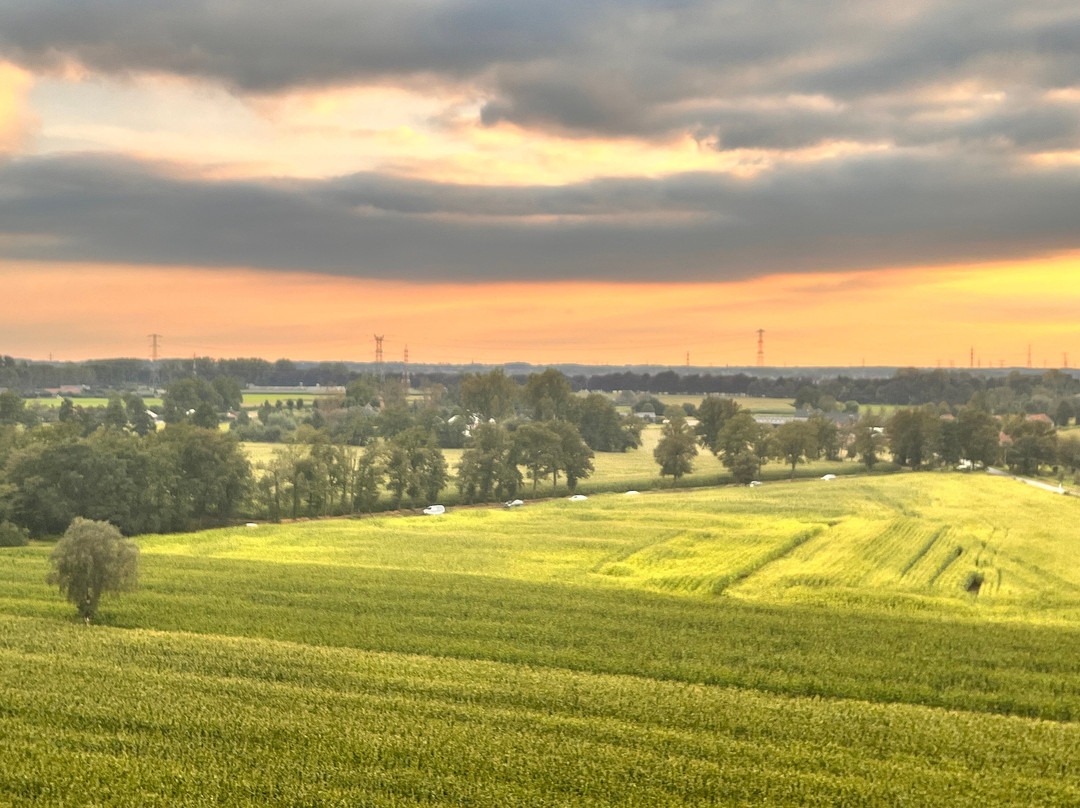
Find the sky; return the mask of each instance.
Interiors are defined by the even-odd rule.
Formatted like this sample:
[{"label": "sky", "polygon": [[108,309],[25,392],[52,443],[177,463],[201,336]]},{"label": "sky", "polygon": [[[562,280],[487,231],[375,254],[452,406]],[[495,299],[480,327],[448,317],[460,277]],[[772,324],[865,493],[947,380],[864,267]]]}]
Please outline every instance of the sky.
[{"label": "sky", "polygon": [[252,0],[0,0],[0,353],[38,360],[150,355],[150,334],[160,334],[161,355],[371,361],[378,333],[388,360],[424,363],[503,362],[743,366],[756,364],[758,329],[764,329],[765,365],[1025,366],[1080,365],[1080,7],[1071,2],[981,0],[795,3],[766,0],[283,0],[270,5]]}]

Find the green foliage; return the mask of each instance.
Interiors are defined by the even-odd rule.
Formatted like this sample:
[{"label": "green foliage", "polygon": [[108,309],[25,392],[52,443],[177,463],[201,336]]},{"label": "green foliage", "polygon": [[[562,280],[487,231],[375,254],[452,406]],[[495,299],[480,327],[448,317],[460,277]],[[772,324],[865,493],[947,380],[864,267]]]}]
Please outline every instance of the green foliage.
[{"label": "green foliage", "polygon": [[223,411],[227,407],[221,395],[210,382],[200,377],[192,377],[176,381],[168,385],[164,394],[162,414],[166,423],[176,423],[187,418],[189,412],[197,411],[203,403],[215,413]]},{"label": "green foliage", "polygon": [[143,437],[156,428],[153,420],[150,416],[144,401],[140,396],[132,394],[127,397],[125,402],[126,410],[126,418],[135,433]]},{"label": "green foliage", "polygon": [[582,438],[576,426],[568,421],[556,420],[548,424],[558,437],[556,461],[553,471],[553,483],[557,488],[560,469],[564,474],[568,489],[572,492],[576,490],[579,482],[590,476],[594,469],[593,460],[594,454]]},{"label": "green foliage", "polygon": [[58,421],[62,423],[70,421],[76,417],[75,410],[72,400],[70,398],[64,397],[62,400],[58,410]]},{"label": "green foliage", "polygon": [[934,463],[934,456],[940,447],[940,430],[941,420],[937,412],[926,408],[897,410],[885,425],[885,432],[889,447],[895,462],[916,469]]},{"label": "green foliage", "polygon": [[514,498],[524,482],[517,465],[517,448],[507,429],[498,423],[483,423],[474,428],[468,446],[463,452],[457,467],[457,486],[465,502],[491,501],[493,497],[502,500]]},{"label": "green foliage", "polygon": [[773,456],[791,465],[791,476],[793,480],[797,464],[806,462],[818,455],[818,434],[814,424],[808,421],[800,421],[794,420],[781,424],[775,431],[772,443]]},{"label": "green foliage", "polygon": [[1052,424],[1041,420],[1032,420],[1018,415],[1006,420],[1002,430],[1012,443],[1005,449],[1004,456],[1009,468],[1020,474],[1029,475],[1037,474],[1041,466],[1054,463],[1057,456],[1057,435]]},{"label": "green foliage", "polygon": [[598,452],[622,452],[640,445],[640,432],[643,425],[639,418],[622,418],[607,397],[597,393],[591,393],[583,397],[572,399],[568,418],[577,426],[582,438],[591,449]]},{"label": "green foliage", "polygon": [[697,452],[697,439],[693,428],[688,425],[683,417],[675,415],[661,428],[661,437],[653,453],[654,458],[659,465],[661,477],[671,475],[675,485],[682,476],[693,470],[693,462]]},{"label": "green foliage", "polygon": [[519,426],[513,434],[516,456],[519,464],[525,467],[527,475],[533,482],[533,491],[535,495],[539,480],[557,472],[560,437],[547,423],[529,422]]},{"label": "green foliage", "polygon": [[117,529],[107,522],[76,518],[54,548],[50,558],[53,568],[48,577],[48,583],[57,585],[68,601],[76,606],[80,615],[88,622],[95,616],[102,596],[110,592],[130,591],[137,585],[139,550],[135,543],[123,537]]},{"label": "green foliage", "polygon": [[213,389],[217,394],[224,409],[237,410],[241,408],[243,403],[243,390],[241,381],[233,376],[223,375],[214,378],[212,382]]},{"label": "green foliage", "polygon": [[29,532],[25,529],[7,520],[0,521],[0,547],[18,547],[27,545],[29,542]]},{"label": "green foliage", "polygon": [[534,421],[546,421],[556,419],[565,420],[569,418],[573,399],[573,392],[571,386],[562,373],[550,368],[540,373],[530,374],[521,395]]},{"label": "green foliage", "polygon": [[520,392],[519,386],[499,367],[486,374],[466,374],[461,378],[460,395],[462,407],[467,411],[485,421],[493,419],[502,420],[513,415]]},{"label": "green foliage", "polygon": [[776,454],[772,447],[771,428],[766,425],[758,424],[751,413],[741,409],[726,420],[718,436],[719,454],[722,463],[728,468],[736,482],[745,485],[759,477],[761,468],[766,458]]},{"label": "green foliage", "polygon": [[720,434],[728,420],[740,411],[740,405],[732,399],[726,397],[708,396],[701,403],[698,408],[698,423],[695,429],[701,444],[715,454],[721,452]]},{"label": "green foliage", "polygon": [[212,405],[205,401],[199,403],[191,417],[191,423],[195,426],[207,429],[216,429],[218,425],[219,421],[217,412]]},{"label": "green foliage", "polygon": [[119,394],[114,392],[110,395],[104,416],[103,423],[106,427],[121,430],[127,426],[127,416],[123,402]]},{"label": "green foliage", "polygon": [[420,427],[411,427],[392,438],[386,445],[386,469],[387,487],[393,495],[395,508],[406,502],[412,507],[422,502],[433,503],[437,500],[448,479],[447,465],[444,457],[437,445],[434,434]]},{"label": "green foliage", "polygon": [[667,408],[663,401],[654,396],[645,396],[635,400],[632,406],[633,412],[651,412],[658,416],[664,415]]},{"label": "green foliage", "polygon": [[858,458],[865,466],[868,471],[872,470],[879,462],[886,445],[886,439],[881,420],[876,416],[868,414],[862,417],[853,428],[854,435],[853,448]]},{"label": "green foliage", "polygon": [[32,426],[39,420],[33,411],[27,409],[24,400],[17,394],[11,391],[0,392],[0,425],[12,425],[21,424],[25,426]]}]

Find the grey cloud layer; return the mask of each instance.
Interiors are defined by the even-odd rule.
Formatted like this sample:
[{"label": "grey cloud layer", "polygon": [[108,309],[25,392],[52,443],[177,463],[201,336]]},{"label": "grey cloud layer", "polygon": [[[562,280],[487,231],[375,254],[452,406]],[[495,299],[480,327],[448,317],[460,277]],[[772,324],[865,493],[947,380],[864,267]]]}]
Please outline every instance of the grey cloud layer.
[{"label": "grey cloud layer", "polygon": [[106,156],[23,159],[0,167],[0,257],[38,260],[253,267],[423,281],[513,279],[724,280],[771,272],[861,268],[1015,257],[1076,246],[1080,205],[1080,177],[1076,171],[1035,173],[1003,170],[992,161],[877,157],[779,172],[753,183],[691,173],[660,180],[601,180],[564,187],[478,187],[446,185],[364,174],[323,181],[210,182],[181,178],[152,166]]},{"label": "grey cloud layer", "polygon": [[[0,55],[39,71],[71,61],[105,73],[162,72],[221,82],[241,92],[276,92],[287,88],[404,78],[467,84],[488,98],[481,119],[584,134],[660,137],[688,131],[723,148],[802,146],[832,139],[885,140],[900,143],[991,141],[1024,150],[1078,146],[1078,110],[1046,103],[1044,91],[1080,82],[1080,6],[1066,0],[950,0],[792,3],[785,0],[381,0],[284,0],[270,5],[252,0],[101,0],[77,4],[67,0],[0,0]],[[962,82],[1006,93],[998,103],[977,109],[925,97],[927,92]],[[812,109],[790,102],[793,95],[825,97],[833,106]],[[1038,125],[1023,126],[1034,115]]]}]

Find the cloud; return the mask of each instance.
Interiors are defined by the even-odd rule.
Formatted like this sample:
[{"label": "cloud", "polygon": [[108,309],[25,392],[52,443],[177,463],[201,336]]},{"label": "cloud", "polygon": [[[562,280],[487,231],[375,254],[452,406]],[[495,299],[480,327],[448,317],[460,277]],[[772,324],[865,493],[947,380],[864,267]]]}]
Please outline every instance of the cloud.
[{"label": "cloud", "polygon": [[25,140],[35,121],[26,106],[26,97],[31,84],[31,75],[12,65],[0,62],[0,155],[15,152]]},{"label": "cloud", "polygon": [[894,153],[784,167],[747,181],[716,174],[683,174],[657,179],[601,179],[564,186],[509,187],[452,185],[366,173],[325,180],[216,181],[188,176],[174,166],[151,165],[115,157],[87,155],[14,160],[0,168],[0,257],[25,260],[261,268],[416,281],[552,280],[556,279],[721,281],[782,272],[858,269],[1018,258],[1080,247],[1075,211],[1080,207],[1080,168],[1028,172],[988,157]]},{"label": "cloud", "polygon": [[[1080,146],[1075,109],[1050,111],[1045,91],[1075,86],[1080,72],[1080,7],[1055,0],[925,0],[908,3],[793,3],[774,0],[647,0],[632,3],[604,0],[399,0],[393,3],[284,0],[271,9],[253,0],[204,0],[179,4],[162,0],[107,0],[73,5],[65,0],[0,0],[0,55],[38,72],[74,65],[105,74],[162,73],[221,83],[239,93],[272,94],[304,88],[372,84],[447,85],[481,97],[480,120],[489,127],[504,122],[563,134],[660,138],[689,131],[720,148],[795,148],[833,140],[886,140],[897,144],[984,141],[1020,151]],[[939,91],[968,88],[944,104]],[[804,105],[807,97],[827,102],[814,110]]]}]

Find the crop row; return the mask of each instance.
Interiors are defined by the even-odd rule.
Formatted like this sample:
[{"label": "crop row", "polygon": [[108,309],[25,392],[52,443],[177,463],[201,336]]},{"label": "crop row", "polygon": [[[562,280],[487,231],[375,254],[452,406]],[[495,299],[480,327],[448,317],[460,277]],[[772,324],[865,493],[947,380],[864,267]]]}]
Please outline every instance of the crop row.
[{"label": "crop row", "polygon": [[254,640],[59,625],[53,620],[0,617],[0,804],[97,805],[474,805],[599,806],[756,805],[1074,805],[1080,798],[1080,726],[898,705],[786,697],[722,688],[486,662],[424,658]]}]

